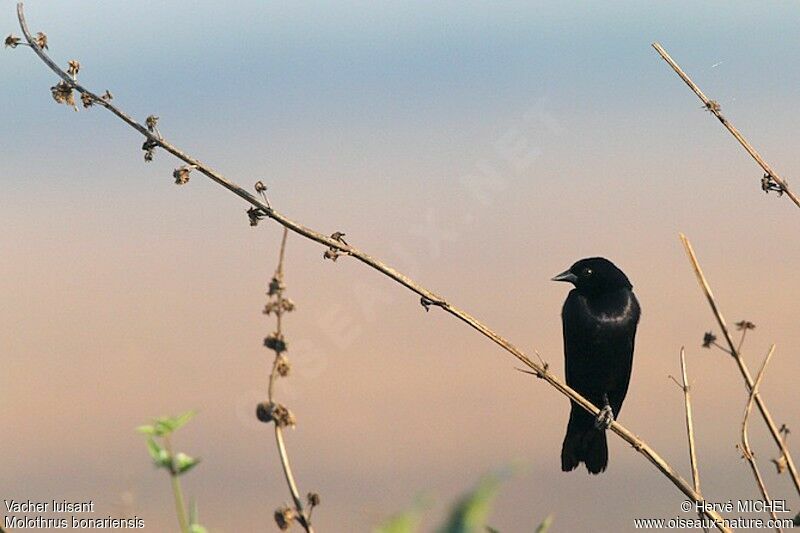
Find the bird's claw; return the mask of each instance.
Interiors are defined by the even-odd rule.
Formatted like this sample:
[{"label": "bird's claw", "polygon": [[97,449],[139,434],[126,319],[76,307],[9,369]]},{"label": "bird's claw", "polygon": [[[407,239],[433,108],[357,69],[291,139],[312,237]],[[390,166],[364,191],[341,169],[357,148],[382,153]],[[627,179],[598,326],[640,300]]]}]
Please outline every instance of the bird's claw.
[{"label": "bird's claw", "polygon": [[594,425],[596,429],[601,430],[605,430],[615,421],[613,410],[609,405],[605,405],[600,411],[596,417]]}]

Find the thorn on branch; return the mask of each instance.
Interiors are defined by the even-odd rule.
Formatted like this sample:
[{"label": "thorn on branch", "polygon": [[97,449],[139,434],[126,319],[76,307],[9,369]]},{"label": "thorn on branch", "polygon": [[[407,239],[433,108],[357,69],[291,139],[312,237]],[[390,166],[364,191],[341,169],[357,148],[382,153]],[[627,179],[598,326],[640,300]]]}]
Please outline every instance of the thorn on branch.
[{"label": "thorn on branch", "polygon": [[80,69],[80,63],[76,60],[70,60],[68,63],[68,68],[67,73],[71,76],[73,80],[77,80],[77,76]]},{"label": "thorn on branch", "polygon": [[21,38],[17,37],[12,34],[9,34],[5,39],[4,45],[13,49],[17,47],[21,42]]},{"label": "thorn on branch", "polygon": [[785,191],[784,187],[777,183],[772,175],[765,173],[761,180],[761,187],[763,191],[767,194],[771,191],[777,192],[778,196],[782,196]]},{"label": "thorn on branch", "polygon": [[425,310],[427,312],[429,311],[431,306],[443,307],[447,303],[443,301],[435,301],[428,298],[423,295],[420,299],[420,304]]},{"label": "thorn on branch", "polygon": [[781,455],[780,459],[771,459],[771,462],[776,466],[776,470],[778,475],[782,474],[787,468],[788,464],[785,456]]},{"label": "thorn on branch", "polygon": [[34,41],[38,47],[44,50],[48,50],[48,39],[46,34],[42,32],[38,32],[35,37]]},{"label": "thorn on branch", "polygon": [[715,114],[720,112],[721,108],[718,102],[717,102],[713,100],[709,100],[704,106],[707,111],[715,113]]},{"label": "thorn on branch", "polygon": [[343,244],[348,245],[348,244],[343,237],[347,234],[338,231],[331,234],[330,238],[334,240]]}]

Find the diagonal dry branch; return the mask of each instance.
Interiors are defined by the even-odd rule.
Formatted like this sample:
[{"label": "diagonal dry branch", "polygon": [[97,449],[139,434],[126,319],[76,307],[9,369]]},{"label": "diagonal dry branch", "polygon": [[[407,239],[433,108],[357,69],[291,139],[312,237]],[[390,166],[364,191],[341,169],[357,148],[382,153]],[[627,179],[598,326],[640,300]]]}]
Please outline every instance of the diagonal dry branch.
[{"label": "diagonal dry branch", "polygon": [[798,494],[800,494],[800,477],[790,452],[780,433],[765,402],[758,391],[754,389],[754,382],[750,371],[729,331],[725,320],[718,307],[709,285],[705,277],[689,240],[682,232],[680,237],[700,285],[708,301],[729,348],[729,352],[736,362],[745,383],[748,393],[751,394],[772,436],[782,455],[786,460],[787,466]]},{"label": "diagonal dry branch", "polygon": [[[747,460],[759,489],[765,501],[771,501],[753,453],[749,443],[748,426],[749,417],[752,409],[754,398],[757,393],[766,369],[775,350],[774,343],[770,348],[758,372],[754,383],[749,395],[742,423],[741,434],[741,449],[743,457]],[[777,516],[774,510],[770,506],[769,511],[772,518],[776,523],[776,532],[781,533],[781,528],[777,526],[778,520]]]},{"label": "diagonal dry branch", "polygon": [[[718,103],[708,98],[662,47],[659,43],[655,42],[651,45],[700,99],[703,103],[705,108],[715,116],[737,140],[754,160],[759,164],[766,174],[765,179],[774,181],[779,191],[784,193],[793,201],[796,206],[800,208],[800,199],[796,194],[789,190],[786,180],[777,174],[749,142],[743,136],[739,131],[722,113]],[[765,191],[772,190],[765,183]]]},{"label": "diagonal dry branch", "polygon": [[[167,141],[159,134],[153,133],[111,103],[85,88],[54,63],[41,47],[35,41],[28,28],[23,9],[23,2],[17,3],[17,13],[21,29],[30,47],[45,64],[73,89],[93,100],[94,104],[103,106],[145,137],[147,142],[168,152],[251,204],[258,212],[258,216],[270,218],[291,231],[323,245],[331,250],[354,258],[387,276],[420,296],[422,305],[439,307],[445,312],[459,319],[508,352],[559,392],[594,415],[600,413],[598,408],[549,371],[546,365],[535,362],[519,349],[492,329],[474,317],[385,263],[346,243],[336,234],[330,237],[298,223],[275,210],[267,203],[228,179],[218,172],[182,151]],[[694,502],[702,502],[702,497],[675,469],[644,441],[625,427],[614,420],[609,428],[648,460],[683,493]],[[720,531],[731,531],[725,525],[722,517],[714,510],[704,506],[703,513]]]}]

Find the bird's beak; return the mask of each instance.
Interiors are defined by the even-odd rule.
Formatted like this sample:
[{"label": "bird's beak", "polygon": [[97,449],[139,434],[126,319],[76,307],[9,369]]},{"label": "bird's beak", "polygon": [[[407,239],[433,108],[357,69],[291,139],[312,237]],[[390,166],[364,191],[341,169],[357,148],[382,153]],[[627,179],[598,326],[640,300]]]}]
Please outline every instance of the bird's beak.
[{"label": "bird's beak", "polygon": [[577,276],[568,270],[557,275],[550,280],[552,281],[556,281],[569,282],[574,284],[577,280]]}]

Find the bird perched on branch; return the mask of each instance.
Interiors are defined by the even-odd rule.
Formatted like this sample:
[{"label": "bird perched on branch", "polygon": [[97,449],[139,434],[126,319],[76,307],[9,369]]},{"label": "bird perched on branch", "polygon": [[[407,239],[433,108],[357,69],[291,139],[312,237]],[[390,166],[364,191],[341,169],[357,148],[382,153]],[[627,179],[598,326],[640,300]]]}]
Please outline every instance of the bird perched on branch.
[{"label": "bird perched on branch", "polygon": [[570,417],[562,447],[561,460],[563,471],[571,471],[583,462],[590,473],[597,474],[605,470],[608,462],[608,451],[605,431],[619,413],[627,392],[632,369],[635,336],[640,314],[640,307],[626,275],[609,260],[599,257],[581,259],[552,280],[572,283],[575,288],[570,291],[562,310],[563,335],[567,384],[601,409],[596,418],[575,402],[571,403]]}]

